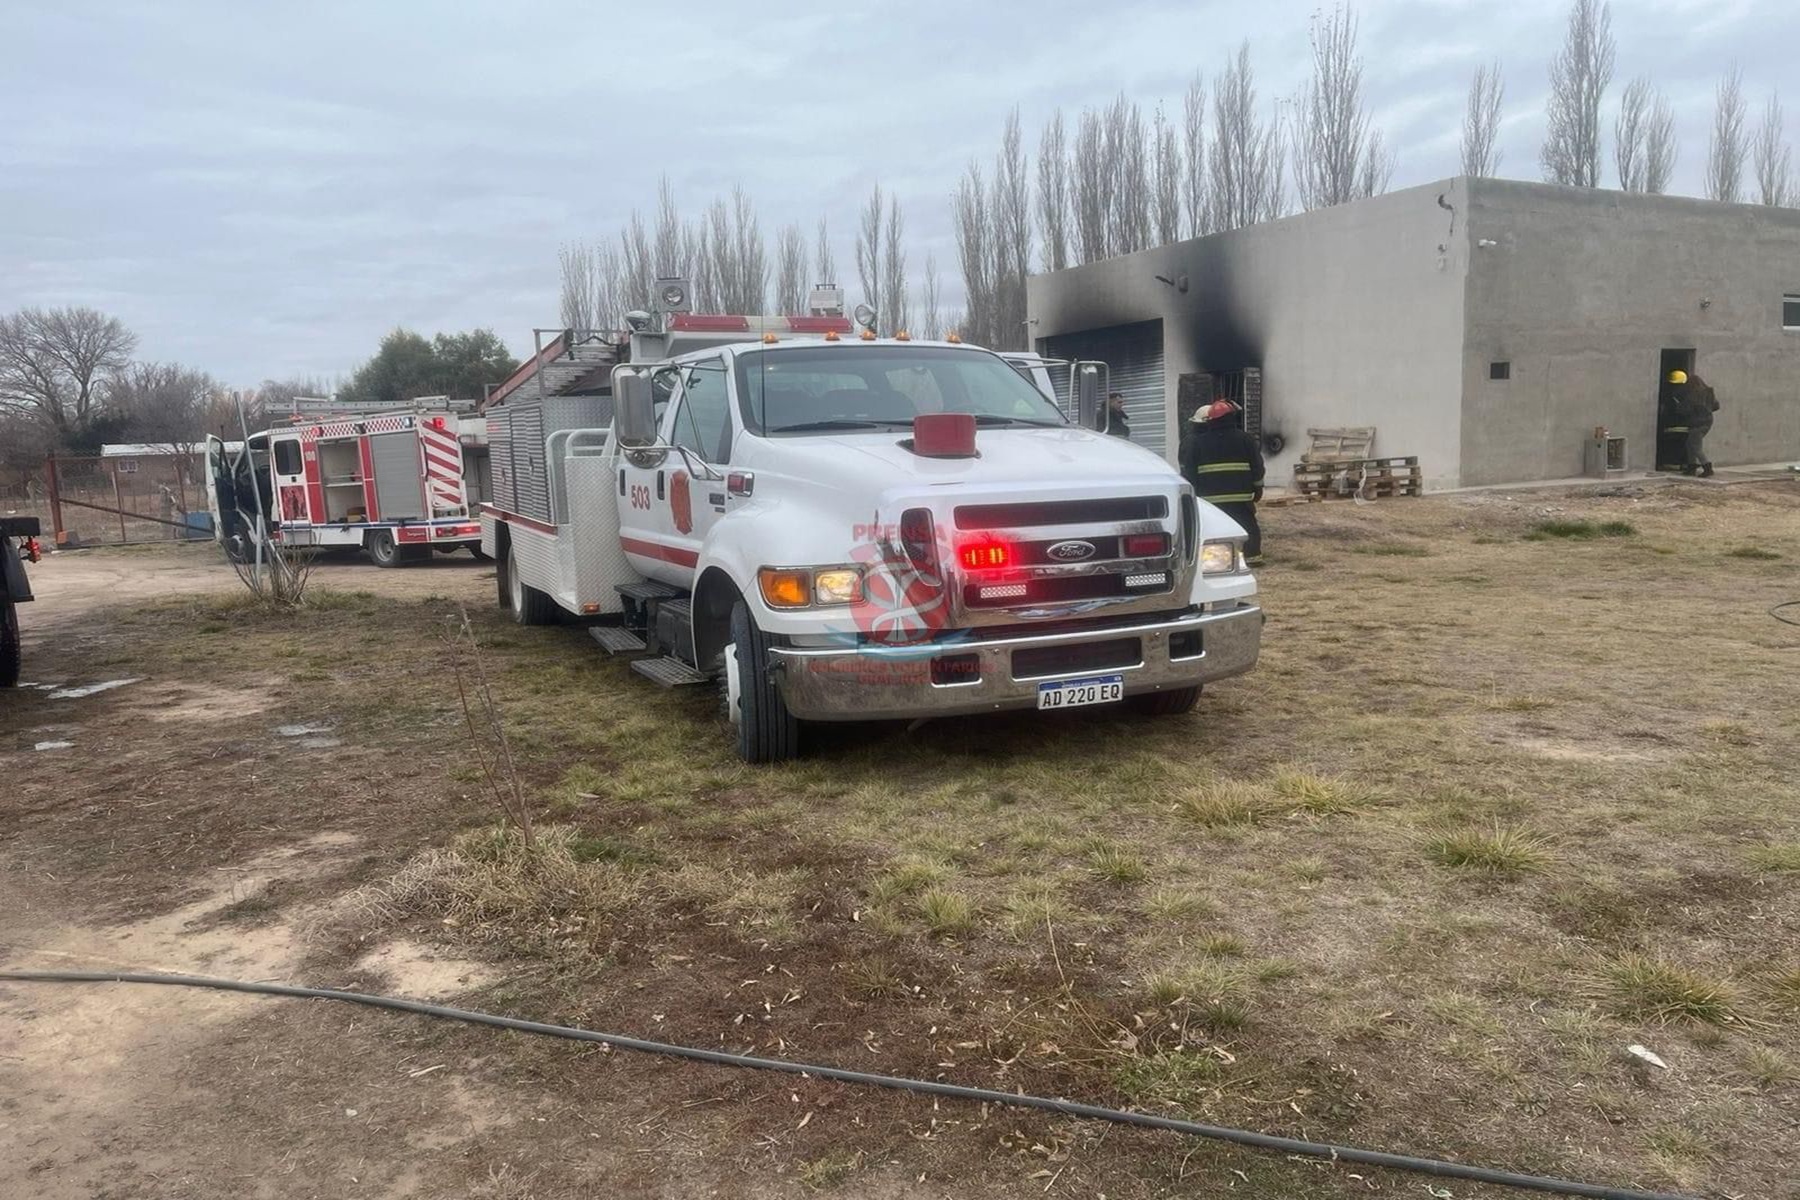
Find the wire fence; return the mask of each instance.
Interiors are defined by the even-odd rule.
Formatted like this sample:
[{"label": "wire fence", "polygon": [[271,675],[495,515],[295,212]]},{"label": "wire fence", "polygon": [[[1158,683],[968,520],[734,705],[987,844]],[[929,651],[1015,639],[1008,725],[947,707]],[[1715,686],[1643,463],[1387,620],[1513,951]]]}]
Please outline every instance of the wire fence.
[{"label": "wire fence", "polygon": [[39,517],[46,534],[62,546],[113,545],[210,538],[212,529],[201,452],[151,453],[139,456],[54,457],[35,469],[9,473],[0,484],[0,514]]}]

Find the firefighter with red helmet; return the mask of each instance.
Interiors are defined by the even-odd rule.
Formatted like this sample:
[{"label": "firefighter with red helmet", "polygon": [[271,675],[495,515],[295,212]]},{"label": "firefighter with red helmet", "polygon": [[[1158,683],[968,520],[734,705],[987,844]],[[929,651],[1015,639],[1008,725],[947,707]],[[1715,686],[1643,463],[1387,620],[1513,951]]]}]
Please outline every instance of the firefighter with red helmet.
[{"label": "firefighter with red helmet", "polygon": [[1261,561],[1261,534],[1254,507],[1263,496],[1265,467],[1257,440],[1242,428],[1237,404],[1222,398],[1194,413],[1182,438],[1179,457],[1181,473],[1193,487],[1197,497],[1213,504],[1246,530],[1245,555],[1253,565]]}]

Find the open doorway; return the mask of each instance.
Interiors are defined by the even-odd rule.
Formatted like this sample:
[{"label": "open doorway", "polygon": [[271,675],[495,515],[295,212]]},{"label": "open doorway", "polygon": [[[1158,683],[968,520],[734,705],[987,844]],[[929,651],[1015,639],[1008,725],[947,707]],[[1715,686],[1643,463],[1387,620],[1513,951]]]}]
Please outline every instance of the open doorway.
[{"label": "open doorway", "polygon": [[1677,370],[1689,375],[1695,371],[1696,351],[1692,348],[1665,348],[1661,350],[1657,389],[1657,425],[1655,469],[1659,471],[1679,472],[1685,463],[1686,425],[1681,413],[1682,385],[1670,381],[1671,374]]}]

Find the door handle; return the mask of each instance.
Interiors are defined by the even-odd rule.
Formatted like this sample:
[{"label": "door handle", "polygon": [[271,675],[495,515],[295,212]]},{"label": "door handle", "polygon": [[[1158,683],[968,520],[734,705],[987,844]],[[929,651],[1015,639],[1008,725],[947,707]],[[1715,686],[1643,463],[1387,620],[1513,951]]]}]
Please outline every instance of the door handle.
[{"label": "door handle", "polygon": [[665,477],[663,471],[659,470],[656,474],[656,497],[660,500],[665,498]]}]

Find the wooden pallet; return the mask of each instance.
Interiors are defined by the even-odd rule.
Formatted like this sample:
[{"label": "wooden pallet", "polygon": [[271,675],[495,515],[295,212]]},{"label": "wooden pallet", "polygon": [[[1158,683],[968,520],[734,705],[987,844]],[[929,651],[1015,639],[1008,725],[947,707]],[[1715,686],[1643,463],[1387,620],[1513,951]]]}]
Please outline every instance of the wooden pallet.
[{"label": "wooden pallet", "polygon": [[1370,458],[1338,462],[1301,462],[1294,467],[1294,489],[1307,500],[1347,499],[1360,495],[1364,500],[1422,496],[1422,476],[1416,455],[1384,458]]},{"label": "wooden pallet", "polygon": [[1311,441],[1309,449],[1301,456],[1304,463],[1333,463],[1364,460],[1371,454],[1376,433],[1375,427],[1328,427],[1324,428],[1309,428],[1307,432]]}]

